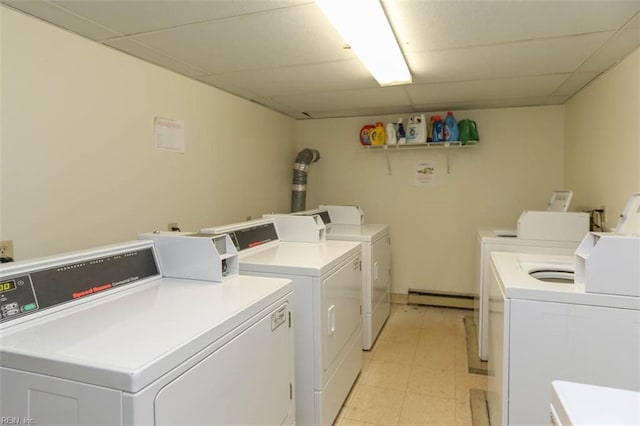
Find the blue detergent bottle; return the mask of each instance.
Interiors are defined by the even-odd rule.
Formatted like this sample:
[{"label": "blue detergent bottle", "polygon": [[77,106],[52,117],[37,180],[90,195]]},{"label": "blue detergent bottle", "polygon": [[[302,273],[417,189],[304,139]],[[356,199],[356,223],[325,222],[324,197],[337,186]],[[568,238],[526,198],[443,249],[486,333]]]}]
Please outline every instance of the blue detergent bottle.
[{"label": "blue detergent bottle", "polygon": [[448,111],[446,117],[444,121],[444,141],[459,141],[459,129],[456,121],[451,111]]},{"label": "blue detergent bottle", "polygon": [[440,142],[444,141],[443,123],[439,114],[432,117],[434,118],[433,119],[432,142]]}]

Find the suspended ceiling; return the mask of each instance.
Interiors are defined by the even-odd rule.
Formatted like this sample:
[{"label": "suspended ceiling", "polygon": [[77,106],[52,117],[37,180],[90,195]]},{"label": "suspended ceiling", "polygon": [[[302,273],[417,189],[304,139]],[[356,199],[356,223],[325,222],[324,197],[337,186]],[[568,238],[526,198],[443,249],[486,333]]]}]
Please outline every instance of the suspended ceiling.
[{"label": "suspended ceiling", "polygon": [[441,110],[562,104],[593,79],[640,46],[640,0],[503,1],[481,1],[383,0],[383,4],[413,76],[413,84],[381,88],[344,43],[312,0],[197,0],[164,1],[64,0],[38,1],[2,1],[2,3],[100,43],[253,101],[297,119],[437,111]]}]

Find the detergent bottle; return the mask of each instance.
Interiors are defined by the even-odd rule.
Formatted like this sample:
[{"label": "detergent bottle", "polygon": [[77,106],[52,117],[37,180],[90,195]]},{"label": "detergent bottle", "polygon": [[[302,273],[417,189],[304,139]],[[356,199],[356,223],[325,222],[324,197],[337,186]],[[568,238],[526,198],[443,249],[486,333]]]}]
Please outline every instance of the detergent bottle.
[{"label": "detergent bottle", "polygon": [[375,128],[370,131],[370,135],[371,145],[384,145],[386,141],[386,135],[384,127],[382,122],[377,122]]},{"label": "detergent bottle", "polygon": [[448,111],[446,117],[444,121],[444,141],[459,141],[459,130],[457,122],[454,117],[452,112]]},{"label": "detergent bottle", "polygon": [[391,122],[386,125],[386,144],[389,145],[396,145],[398,141],[397,140],[396,130],[395,128],[396,124]]},{"label": "detergent bottle", "polygon": [[415,117],[415,121],[417,121],[418,136],[416,142],[421,143],[423,143],[427,142],[427,124],[425,119],[425,115],[421,115],[417,117]]},{"label": "detergent bottle", "polygon": [[443,125],[442,120],[440,115],[436,115],[434,116],[433,117],[433,128],[432,141],[435,142],[443,142],[444,140],[443,129]]},{"label": "detergent bottle", "polygon": [[417,142],[417,136],[418,130],[415,122],[414,121],[414,117],[409,117],[408,124],[407,122],[407,127],[406,136],[407,144],[412,144]]},{"label": "detergent bottle", "polygon": [[403,119],[399,117],[397,125],[397,131],[396,136],[398,145],[399,144],[405,144],[407,143],[405,130],[403,124]]}]

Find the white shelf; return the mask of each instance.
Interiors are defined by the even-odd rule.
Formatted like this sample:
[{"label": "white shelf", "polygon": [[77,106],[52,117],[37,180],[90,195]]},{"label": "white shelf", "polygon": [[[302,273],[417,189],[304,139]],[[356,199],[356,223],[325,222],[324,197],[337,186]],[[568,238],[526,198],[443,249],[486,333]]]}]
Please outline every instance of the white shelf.
[{"label": "white shelf", "polygon": [[[362,145],[362,148],[366,150],[382,151],[386,153],[388,173],[391,175],[391,166],[388,154],[390,151],[397,150],[426,149],[443,149],[460,148],[471,147],[477,145],[479,141],[470,141],[464,144],[460,141],[448,141],[444,142],[436,142],[416,143],[392,145]],[[447,174],[450,174],[451,166],[449,157],[449,153],[447,150]]]},{"label": "white shelf", "polygon": [[446,142],[435,142],[417,143],[413,143],[393,145],[362,145],[362,148],[369,150],[380,150],[413,149],[436,148],[459,148],[471,146],[474,146],[479,142],[475,141],[470,141],[465,144],[459,141],[448,141]]}]

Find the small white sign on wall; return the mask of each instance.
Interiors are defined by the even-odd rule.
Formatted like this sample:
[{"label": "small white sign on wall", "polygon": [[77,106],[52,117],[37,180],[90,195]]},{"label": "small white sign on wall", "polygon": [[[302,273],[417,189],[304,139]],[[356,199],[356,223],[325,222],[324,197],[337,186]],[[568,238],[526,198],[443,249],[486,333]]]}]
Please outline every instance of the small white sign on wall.
[{"label": "small white sign on wall", "polygon": [[184,121],[156,116],[154,119],[154,141],[156,149],[161,150],[184,153],[185,151],[184,128]]},{"label": "small white sign on wall", "polygon": [[415,173],[415,185],[419,187],[430,186],[435,186],[436,171],[435,164],[431,161],[420,161],[416,164]]}]

